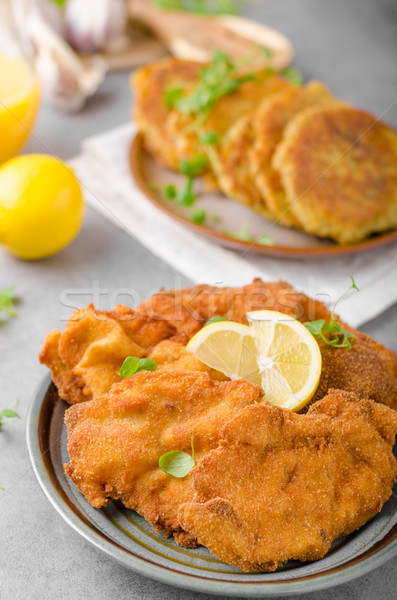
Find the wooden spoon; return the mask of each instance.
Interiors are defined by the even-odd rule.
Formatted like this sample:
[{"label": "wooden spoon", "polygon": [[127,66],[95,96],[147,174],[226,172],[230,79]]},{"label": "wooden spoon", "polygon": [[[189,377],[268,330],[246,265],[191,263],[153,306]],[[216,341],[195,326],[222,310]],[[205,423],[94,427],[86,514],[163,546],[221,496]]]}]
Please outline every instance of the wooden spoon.
[{"label": "wooden spoon", "polygon": [[[130,15],[145,24],[165,43],[171,53],[179,58],[194,60],[200,62],[207,62],[211,60],[212,53],[216,49],[223,51],[235,61],[247,58],[247,70],[259,70],[266,67],[280,69],[290,64],[293,57],[293,47],[287,38],[277,31],[248,19],[232,16],[203,16],[177,11],[171,11],[158,9],[148,0],[128,0]],[[265,53],[264,48],[270,51]]]}]

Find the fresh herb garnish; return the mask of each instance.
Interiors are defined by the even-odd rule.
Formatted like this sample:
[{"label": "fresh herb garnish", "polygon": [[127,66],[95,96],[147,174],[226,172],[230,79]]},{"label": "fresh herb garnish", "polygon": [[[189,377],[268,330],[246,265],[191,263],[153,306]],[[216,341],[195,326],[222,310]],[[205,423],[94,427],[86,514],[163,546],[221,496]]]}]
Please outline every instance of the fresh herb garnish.
[{"label": "fresh herb garnish", "polygon": [[[0,412],[0,429],[9,422],[10,419],[15,418],[20,418],[20,416],[17,412],[13,410],[8,408]],[[4,422],[3,419],[8,419]]]},{"label": "fresh herb garnish", "polygon": [[203,173],[208,166],[208,158],[203,155],[198,155],[190,161],[185,160],[181,162],[180,169],[181,171],[187,178],[184,186],[179,190],[177,190],[176,186],[171,184],[166,187],[165,192],[168,199],[172,199],[182,206],[192,206],[197,198],[193,188],[194,184],[194,179]]},{"label": "fresh herb garnish", "polygon": [[198,155],[190,161],[185,160],[181,161],[180,169],[182,174],[186,175],[188,177],[194,178],[200,175],[205,171],[208,166],[208,158],[204,155]]},{"label": "fresh herb garnish", "polygon": [[119,375],[124,378],[128,378],[138,372],[144,370],[154,372],[157,368],[157,364],[154,360],[146,358],[141,358],[130,356],[125,359],[121,368],[119,372]]},{"label": "fresh herb garnish", "polygon": [[192,435],[191,442],[192,456],[182,451],[171,451],[164,454],[159,458],[159,466],[162,471],[177,478],[183,478],[188,474],[195,465],[193,441],[193,437]]},{"label": "fresh herb garnish", "polygon": [[246,0],[154,0],[155,4],[160,8],[167,10],[173,10],[186,11],[201,14],[233,14],[241,12],[241,8],[246,4]]},{"label": "fresh herb garnish", "polygon": [[274,245],[274,240],[269,235],[264,234],[256,238],[251,234],[249,232],[246,224],[244,224],[239,231],[233,232],[226,230],[223,231],[224,234],[239,240],[256,243],[264,245]]},{"label": "fresh herb garnish", "polygon": [[246,225],[247,224],[243,224],[240,230],[234,232],[226,230],[223,230],[223,234],[227,235],[236,239],[244,241],[253,241],[254,239],[252,235],[250,234]]},{"label": "fresh herb garnish", "polygon": [[330,319],[328,323],[323,319],[320,319],[315,321],[307,322],[304,325],[315,338],[323,340],[326,344],[336,348],[346,348],[351,349],[350,338],[354,337],[351,333],[345,330],[335,319],[334,315],[336,307],[344,296],[352,289],[359,290],[355,283],[354,278],[350,276],[352,283],[349,287],[338,299],[335,303],[330,315]]},{"label": "fresh herb garnish", "polygon": [[273,51],[269,48],[264,46],[263,48],[262,46],[262,50],[264,54],[267,59],[271,59],[273,56]]},{"label": "fresh herb garnish", "polygon": [[194,182],[193,178],[189,177],[186,182],[183,188],[179,190],[175,198],[176,201],[182,206],[192,206],[196,199],[196,195],[193,189]]},{"label": "fresh herb garnish", "polygon": [[302,74],[299,69],[298,69],[294,67],[288,67],[283,68],[278,73],[286,79],[290,81],[290,83],[296,86],[301,86],[303,83],[303,79]]},{"label": "fresh herb garnish", "polygon": [[169,109],[173,109],[178,101],[182,98],[184,90],[180,87],[169,87],[164,93],[163,99],[165,106]]},{"label": "fresh herb garnish", "polygon": [[198,209],[193,213],[192,218],[192,222],[197,225],[201,225],[205,222],[206,216],[206,211],[203,209]]},{"label": "fresh herb garnish", "polygon": [[215,223],[220,223],[222,220],[220,216],[213,214],[215,215],[211,215],[211,221]]},{"label": "fresh herb garnish", "polygon": [[270,246],[274,245],[274,239],[270,236],[266,234],[264,234],[255,239],[255,243],[258,243],[264,245]]},{"label": "fresh herb garnish", "polygon": [[175,185],[171,184],[170,184],[165,187],[165,194],[168,199],[175,199],[177,195],[177,189]]},{"label": "fresh herb garnish", "polygon": [[216,145],[218,143],[219,139],[219,134],[213,131],[207,131],[209,132],[205,132],[199,133],[199,141],[204,144],[212,145]]},{"label": "fresh herb garnish", "polygon": [[254,79],[254,74],[236,75],[236,67],[231,61],[228,56],[219,50],[215,50],[213,54],[212,62],[201,70],[199,76],[199,82],[195,88],[189,95],[185,96],[180,91],[181,88],[172,87],[166,90],[163,99],[167,107],[171,109],[176,109],[184,115],[200,115],[206,117],[210,108],[223,96],[235,90],[245,82]]},{"label": "fresh herb garnish", "polygon": [[14,317],[18,316],[15,307],[15,287],[11,286],[0,291],[0,315],[2,313],[8,316]]},{"label": "fresh herb garnish", "polygon": [[213,323],[225,321],[229,321],[228,320],[227,318],[223,316],[218,315],[211,318],[205,323],[204,327]]}]

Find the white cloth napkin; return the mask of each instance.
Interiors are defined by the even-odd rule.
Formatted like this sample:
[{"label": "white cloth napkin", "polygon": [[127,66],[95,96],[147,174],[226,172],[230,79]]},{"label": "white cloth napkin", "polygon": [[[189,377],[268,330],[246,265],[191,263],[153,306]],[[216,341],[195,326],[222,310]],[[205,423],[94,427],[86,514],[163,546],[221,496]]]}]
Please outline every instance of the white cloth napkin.
[{"label": "white cloth napkin", "polygon": [[378,249],[343,257],[315,259],[277,259],[225,249],[190,231],[158,209],[139,191],[130,173],[128,159],[130,145],[137,128],[132,123],[88,139],[84,142],[82,155],[69,161],[74,167],[85,190],[86,201],[108,218],[135,237],[154,254],[171,265],[195,283],[239,286],[249,282],[255,277],[270,280],[284,279],[296,288],[331,305],[350,284],[349,275],[353,275],[361,292],[351,291],[338,306],[338,312],[344,320],[356,327],[380,314],[397,301],[397,242]]}]

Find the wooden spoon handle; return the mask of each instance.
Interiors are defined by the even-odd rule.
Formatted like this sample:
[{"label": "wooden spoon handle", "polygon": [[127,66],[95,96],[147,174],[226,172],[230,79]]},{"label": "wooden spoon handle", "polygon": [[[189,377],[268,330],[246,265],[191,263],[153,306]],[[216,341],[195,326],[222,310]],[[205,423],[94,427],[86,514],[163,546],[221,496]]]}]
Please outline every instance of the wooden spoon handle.
[{"label": "wooden spoon handle", "polygon": [[[129,0],[129,8],[131,16],[141,21],[156,33],[174,55],[179,58],[195,60],[201,62],[208,62],[211,58],[214,48],[225,52],[234,60],[249,58],[249,70],[258,70],[267,66],[279,69],[289,65],[293,57],[293,49],[291,43],[279,32],[250,20],[235,16],[206,17],[183,12],[159,10],[149,0]],[[270,50],[271,56],[264,52],[263,48]]]}]

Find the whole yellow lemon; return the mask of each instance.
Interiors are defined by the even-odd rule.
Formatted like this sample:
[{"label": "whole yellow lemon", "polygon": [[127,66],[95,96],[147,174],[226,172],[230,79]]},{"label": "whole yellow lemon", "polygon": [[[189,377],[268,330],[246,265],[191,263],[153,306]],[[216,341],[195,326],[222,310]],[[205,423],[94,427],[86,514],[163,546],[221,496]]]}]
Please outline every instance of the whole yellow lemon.
[{"label": "whole yellow lemon", "polygon": [[12,254],[25,260],[36,260],[55,254],[71,242],[77,234],[81,226],[84,212],[84,204],[80,185],[71,168],[59,160],[48,155],[32,154],[14,158],[0,167],[0,243]]}]

